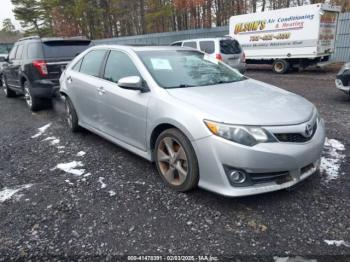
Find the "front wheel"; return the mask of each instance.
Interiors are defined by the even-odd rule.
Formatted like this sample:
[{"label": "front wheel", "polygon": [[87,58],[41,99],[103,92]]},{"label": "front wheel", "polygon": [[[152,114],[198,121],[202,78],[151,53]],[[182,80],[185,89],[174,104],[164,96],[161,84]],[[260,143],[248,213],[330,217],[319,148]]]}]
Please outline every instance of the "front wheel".
[{"label": "front wheel", "polygon": [[12,90],[9,88],[5,77],[4,74],[2,74],[1,79],[3,90],[6,97],[11,98],[9,97],[14,97],[16,96],[16,92]]},{"label": "front wheel", "polygon": [[155,146],[154,157],[158,171],[167,185],[179,192],[186,192],[196,187],[199,180],[199,171],[197,159],[193,148],[189,140],[183,133],[176,129],[172,128],[162,132],[157,139]]}]

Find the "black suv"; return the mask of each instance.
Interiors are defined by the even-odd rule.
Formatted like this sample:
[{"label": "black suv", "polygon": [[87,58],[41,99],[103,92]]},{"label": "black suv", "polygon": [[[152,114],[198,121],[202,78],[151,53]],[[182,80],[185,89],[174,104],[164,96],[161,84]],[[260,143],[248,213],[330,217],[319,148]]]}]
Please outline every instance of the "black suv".
[{"label": "black suv", "polygon": [[68,63],[77,55],[89,47],[91,41],[83,38],[42,38],[35,36],[20,39],[13,47],[7,59],[7,63],[3,69],[2,79],[4,92],[7,97],[14,97],[17,93],[24,94],[27,104],[32,111],[38,110],[46,106],[51,104],[51,98],[56,95],[59,88],[59,78]]}]

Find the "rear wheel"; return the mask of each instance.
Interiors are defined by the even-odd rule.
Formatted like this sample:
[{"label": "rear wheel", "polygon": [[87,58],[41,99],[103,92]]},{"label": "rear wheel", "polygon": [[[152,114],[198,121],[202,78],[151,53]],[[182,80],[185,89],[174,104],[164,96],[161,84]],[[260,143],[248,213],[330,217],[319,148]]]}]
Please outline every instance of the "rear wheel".
[{"label": "rear wheel", "polygon": [[162,132],[157,139],[154,152],[157,169],[165,183],[172,188],[180,192],[186,192],[196,187],[199,180],[199,169],[196,155],[190,142],[184,134],[175,128],[171,128]]},{"label": "rear wheel", "polygon": [[24,83],[24,97],[27,105],[30,109],[32,111],[36,111],[40,110],[43,106],[43,103],[41,99],[35,96],[33,96],[31,87],[28,81],[27,81],[25,82]]},{"label": "rear wheel", "polygon": [[278,59],[274,61],[273,66],[273,70],[275,73],[282,74],[286,73],[289,70],[290,66],[290,65],[288,61],[282,59]]},{"label": "rear wheel", "polygon": [[10,89],[9,88],[5,77],[4,74],[2,74],[1,79],[3,90],[6,97],[11,98],[9,97],[14,97],[16,96],[16,92]]},{"label": "rear wheel", "polygon": [[65,97],[66,116],[66,118],[68,125],[72,132],[76,132],[80,130],[80,128],[78,124],[78,117],[75,109],[69,97]]}]

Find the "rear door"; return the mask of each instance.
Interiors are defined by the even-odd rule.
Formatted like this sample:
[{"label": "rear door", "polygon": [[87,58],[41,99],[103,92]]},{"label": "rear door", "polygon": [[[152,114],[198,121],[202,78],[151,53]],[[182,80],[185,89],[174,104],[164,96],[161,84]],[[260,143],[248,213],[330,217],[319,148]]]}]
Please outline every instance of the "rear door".
[{"label": "rear door", "polygon": [[71,70],[65,72],[65,80],[64,80],[67,87],[67,91],[70,98],[71,99],[79,117],[79,121],[92,127],[100,130],[98,106],[98,88],[100,87],[101,83],[100,75],[103,62],[107,51],[105,50],[99,49],[97,50],[93,50],[88,53],[73,66]]},{"label": "rear door", "polygon": [[220,53],[224,62],[232,67],[236,67],[240,64],[243,53],[238,41],[237,41],[233,39],[223,39],[219,41]]},{"label": "rear door", "polygon": [[89,47],[91,41],[85,40],[50,40],[48,41],[43,41],[42,45],[44,60],[46,61],[48,73],[47,78],[52,80],[57,81],[64,70],[66,66],[71,60]]}]

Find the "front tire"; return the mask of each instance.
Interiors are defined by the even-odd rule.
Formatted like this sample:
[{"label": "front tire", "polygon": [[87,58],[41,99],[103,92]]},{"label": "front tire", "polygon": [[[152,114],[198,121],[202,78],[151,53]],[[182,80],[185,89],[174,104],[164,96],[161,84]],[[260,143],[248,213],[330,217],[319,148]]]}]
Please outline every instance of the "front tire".
[{"label": "front tire", "polygon": [[185,135],[177,129],[173,128],[164,131],[159,135],[155,143],[154,158],[156,162],[157,169],[163,180],[168,186],[180,192],[184,192],[189,191],[197,187],[199,179],[199,171],[197,158],[191,143]]},{"label": "front tire", "polygon": [[75,109],[69,97],[65,97],[66,116],[66,119],[69,127],[72,132],[78,132],[80,129],[80,127],[78,123],[78,117]]},{"label": "front tire", "polygon": [[7,98],[15,97],[16,96],[16,92],[10,89],[8,85],[5,77],[3,73],[2,75],[2,82],[1,80],[4,93]]}]

